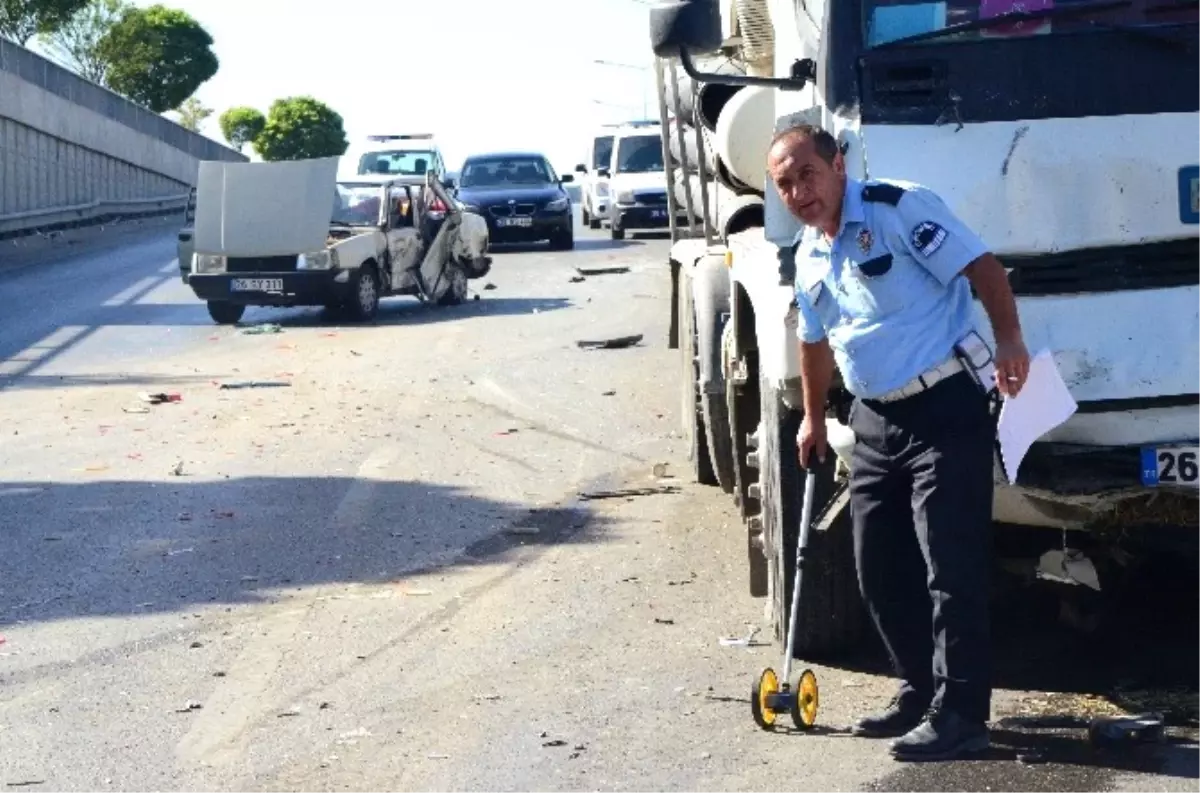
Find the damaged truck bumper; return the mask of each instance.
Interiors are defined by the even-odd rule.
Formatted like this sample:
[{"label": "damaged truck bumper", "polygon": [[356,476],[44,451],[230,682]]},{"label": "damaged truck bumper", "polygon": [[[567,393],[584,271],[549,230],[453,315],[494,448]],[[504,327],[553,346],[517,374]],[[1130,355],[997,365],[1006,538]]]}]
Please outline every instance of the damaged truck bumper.
[{"label": "damaged truck bumper", "polygon": [[354,295],[354,280],[351,271],[342,269],[325,271],[223,274],[191,274],[189,283],[198,298],[203,300],[231,303],[236,305],[289,307],[294,306],[313,306],[344,302]]}]

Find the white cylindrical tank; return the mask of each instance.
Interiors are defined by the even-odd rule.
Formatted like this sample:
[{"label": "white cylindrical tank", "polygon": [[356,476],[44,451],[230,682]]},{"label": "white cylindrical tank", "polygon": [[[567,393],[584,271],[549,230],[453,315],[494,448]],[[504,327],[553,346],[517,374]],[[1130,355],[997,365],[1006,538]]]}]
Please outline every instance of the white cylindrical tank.
[{"label": "white cylindrical tank", "polygon": [[[698,167],[698,156],[696,142],[696,128],[690,125],[683,123],[684,151],[689,171],[695,171]],[[704,142],[705,166],[710,175],[715,167],[712,133],[705,129],[701,128],[701,135]],[[672,157],[677,164],[682,161],[679,149],[679,139],[676,127],[676,121],[672,119],[669,123],[669,149]]]},{"label": "white cylindrical tank", "polygon": [[713,141],[717,155],[732,179],[760,193],[764,190],[766,179],[766,159],[775,124],[774,89],[757,86],[749,86],[733,95],[724,106],[717,121]]}]

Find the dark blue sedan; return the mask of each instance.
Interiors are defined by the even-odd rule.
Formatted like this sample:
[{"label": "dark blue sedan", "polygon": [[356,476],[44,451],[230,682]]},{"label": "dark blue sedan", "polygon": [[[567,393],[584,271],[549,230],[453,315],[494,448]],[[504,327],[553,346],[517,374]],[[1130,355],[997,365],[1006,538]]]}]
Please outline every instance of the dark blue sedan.
[{"label": "dark blue sedan", "polygon": [[491,244],[531,242],[548,239],[553,249],[568,250],[574,247],[574,227],[571,200],[562,184],[574,180],[570,174],[559,177],[543,154],[532,152],[505,152],[470,156],[464,163],[455,186],[455,197],[466,209],[484,217],[488,224]]}]

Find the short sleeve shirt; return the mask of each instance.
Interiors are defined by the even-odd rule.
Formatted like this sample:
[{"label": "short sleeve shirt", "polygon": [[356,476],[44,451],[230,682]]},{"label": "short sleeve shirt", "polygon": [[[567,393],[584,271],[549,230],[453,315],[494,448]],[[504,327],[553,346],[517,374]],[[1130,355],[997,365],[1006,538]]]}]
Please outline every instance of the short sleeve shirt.
[{"label": "short sleeve shirt", "polygon": [[841,227],[832,242],[818,229],[807,226],[796,238],[796,304],[799,312],[797,334],[802,342],[814,343],[827,337],[848,391],[861,398],[878,397],[905,384],[951,357],[954,345],[974,329],[972,296],[963,268],[988,251],[982,240],[955,216],[935,192],[916,184],[891,180],[847,181]]}]

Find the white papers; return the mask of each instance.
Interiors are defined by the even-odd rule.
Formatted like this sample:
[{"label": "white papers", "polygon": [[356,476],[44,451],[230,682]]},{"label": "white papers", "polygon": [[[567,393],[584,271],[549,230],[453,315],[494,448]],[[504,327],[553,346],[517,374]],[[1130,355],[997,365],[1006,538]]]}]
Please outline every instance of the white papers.
[{"label": "white papers", "polygon": [[1029,376],[1017,397],[1005,396],[998,423],[998,435],[1007,478],[1010,484],[1015,484],[1019,465],[1032,444],[1052,429],[1060,425],[1076,412],[1077,406],[1060,374],[1049,350],[1040,350],[1031,360]]}]

